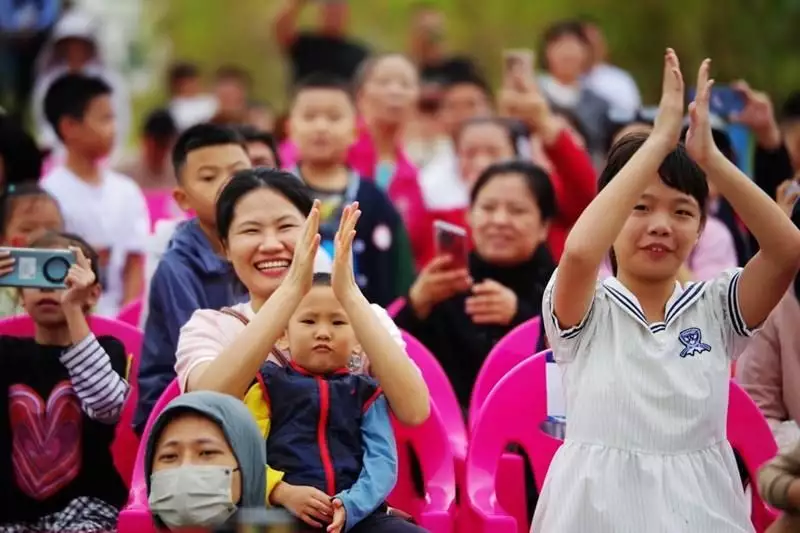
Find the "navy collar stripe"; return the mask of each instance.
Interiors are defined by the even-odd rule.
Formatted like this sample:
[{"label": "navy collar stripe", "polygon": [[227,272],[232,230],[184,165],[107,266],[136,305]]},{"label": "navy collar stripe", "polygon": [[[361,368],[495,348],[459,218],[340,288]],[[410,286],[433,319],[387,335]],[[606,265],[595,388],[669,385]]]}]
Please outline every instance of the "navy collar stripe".
[{"label": "navy collar stripe", "polygon": [[647,327],[649,328],[649,325],[646,320],[644,315],[637,305],[624,295],[612,287],[606,285],[606,288],[611,296],[619,302],[621,306],[622,306],[631,312],[634,316],[637,319]]},{"label": "navy collar stripe", "polygon": [[728,307],[731,318],[732,325],[734,330],[739,336],[746,337],[747,335],[747,328],[740,311],[738,297],[738,287],[741,271],[738,271],[732,278],[729,284],[727,297],[728,301]]},{"label": "navy collar stripe", "polygon": [[692,305],[702,294],[705,288],[705,282],[693,284],[688,289],[680,295],[667,312],[665,322],[669,323],[685,309]]}]

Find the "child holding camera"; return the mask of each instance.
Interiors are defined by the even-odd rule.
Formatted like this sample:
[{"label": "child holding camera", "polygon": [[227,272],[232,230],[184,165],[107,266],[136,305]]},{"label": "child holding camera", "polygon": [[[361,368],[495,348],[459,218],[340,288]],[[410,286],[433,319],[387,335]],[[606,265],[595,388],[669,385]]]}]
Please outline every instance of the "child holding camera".
[{"label": "child holding camera", "polygon": [[[117,422],[129,389],[125,379],[126,357],[124,346],[114,337],[96,338],[89,329],[87,314],[100,296],[101,289],[97,281],[97,253],[79,237],[68,234],[48,233],[28,245],[33,248],[60,250],[70,248],[76,261],[69,269],[62,288],[19,287],[18,291],[23,307],[35,323],[34,337],[0,336],[0,490],[3,500],[0,510],[0,531],[12,533],[32,531],[86,533],[115,531],[118,513],[126,498],[126,488],[115,468],[110,451]],[[14,272],[14,257],[0,258],[0,277]]]}]

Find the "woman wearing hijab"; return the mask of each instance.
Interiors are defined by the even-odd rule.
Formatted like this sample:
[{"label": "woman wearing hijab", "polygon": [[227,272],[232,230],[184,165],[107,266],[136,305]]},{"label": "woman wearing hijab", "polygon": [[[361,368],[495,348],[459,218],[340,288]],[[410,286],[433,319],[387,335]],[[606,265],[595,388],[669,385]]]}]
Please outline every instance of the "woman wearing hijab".
[{"label": "woman wearing hijab", "polygon": [[265,508],[266,480],[265,472],[266,454],[263,438],[246,405],[231,396],[208,391],[186,393],[173,400],[157,418],[146,444],[145,468],[149,505],[158,526],[173,529],[188,527],[218,527],[233,519],[240,508]]}]

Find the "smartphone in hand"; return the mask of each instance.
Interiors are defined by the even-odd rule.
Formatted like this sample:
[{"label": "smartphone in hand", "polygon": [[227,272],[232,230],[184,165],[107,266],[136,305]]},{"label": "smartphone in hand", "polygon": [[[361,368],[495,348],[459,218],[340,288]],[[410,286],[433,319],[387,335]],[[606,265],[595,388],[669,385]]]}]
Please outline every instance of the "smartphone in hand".
[{"label": "smartphone in hand", "polygon": [[4,276],[0,277],[0,286],[20,287],[50,289],[61,289],[65,288],[64,282],[70,268],[76,261],[75,253],[70,250],[21,248],[3,248],[14,260],[13,271]]},{"label": "smartphone in hand", "polygon": [[468,266],[468,253],[469,247],[467,231],[462,227],[440,220],[434,220],[434,226],[436,249],[437,255],[447,255],[451,257],[451,267],[454,269],[466,269]]},{"label": "smartphone in hand", "polygon": [[[745,106],[745,99],[743,94],[739,91],[729,86],[722,85],[718,86],[715,85],[712,89],[709,104],[709,111],[713,114],[727,121],[731,115],[741,112]],[[689,100],[693,101],[696,94],[696,89],[692,89],[689,93]]]},{"label": "smartphone in hand", "polygon": [[504,85],[513,87],[518,86],[522,81],[533,79],[535,67],[535,52],[530,49],[507,49],[503,51],[503,75]]}]

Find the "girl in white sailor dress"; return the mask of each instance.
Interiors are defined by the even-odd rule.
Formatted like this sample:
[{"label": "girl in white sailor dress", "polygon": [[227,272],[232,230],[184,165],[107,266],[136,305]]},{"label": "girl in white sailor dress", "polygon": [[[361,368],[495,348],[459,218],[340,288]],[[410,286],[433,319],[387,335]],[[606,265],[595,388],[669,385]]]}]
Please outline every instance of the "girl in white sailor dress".
[{"label": "girl in white sailor dress", "polygon": [[[544,325],[555,357],[562,369],[567,400],[566,440],[552,461],[533,520],[532,533],[740,533],[753,531],[734,456],[725,434],[730,368],[737,341],[762,322],[787,290],[800,263],[800,233],[775,204],[716,149],[708,122],[709,60],[700,66],[697,99],[689,108],[690,126],[685,147],[679,143],[683,117],[684,84],[675,52],[666,51],[663,92],[658,116],[651,134],[624,137],[613,149],[600,182],[601,191],[570,232],[561,261],[545,293],[543,310],[551,310]],[[709,282],[678,284],[675,277],[702,232],[708,188],[706,178],[728,199],[759,241],[761,252],[742,269],[732,270]],[[616,276],[596,283],[598,268],[611,249]]]}]

